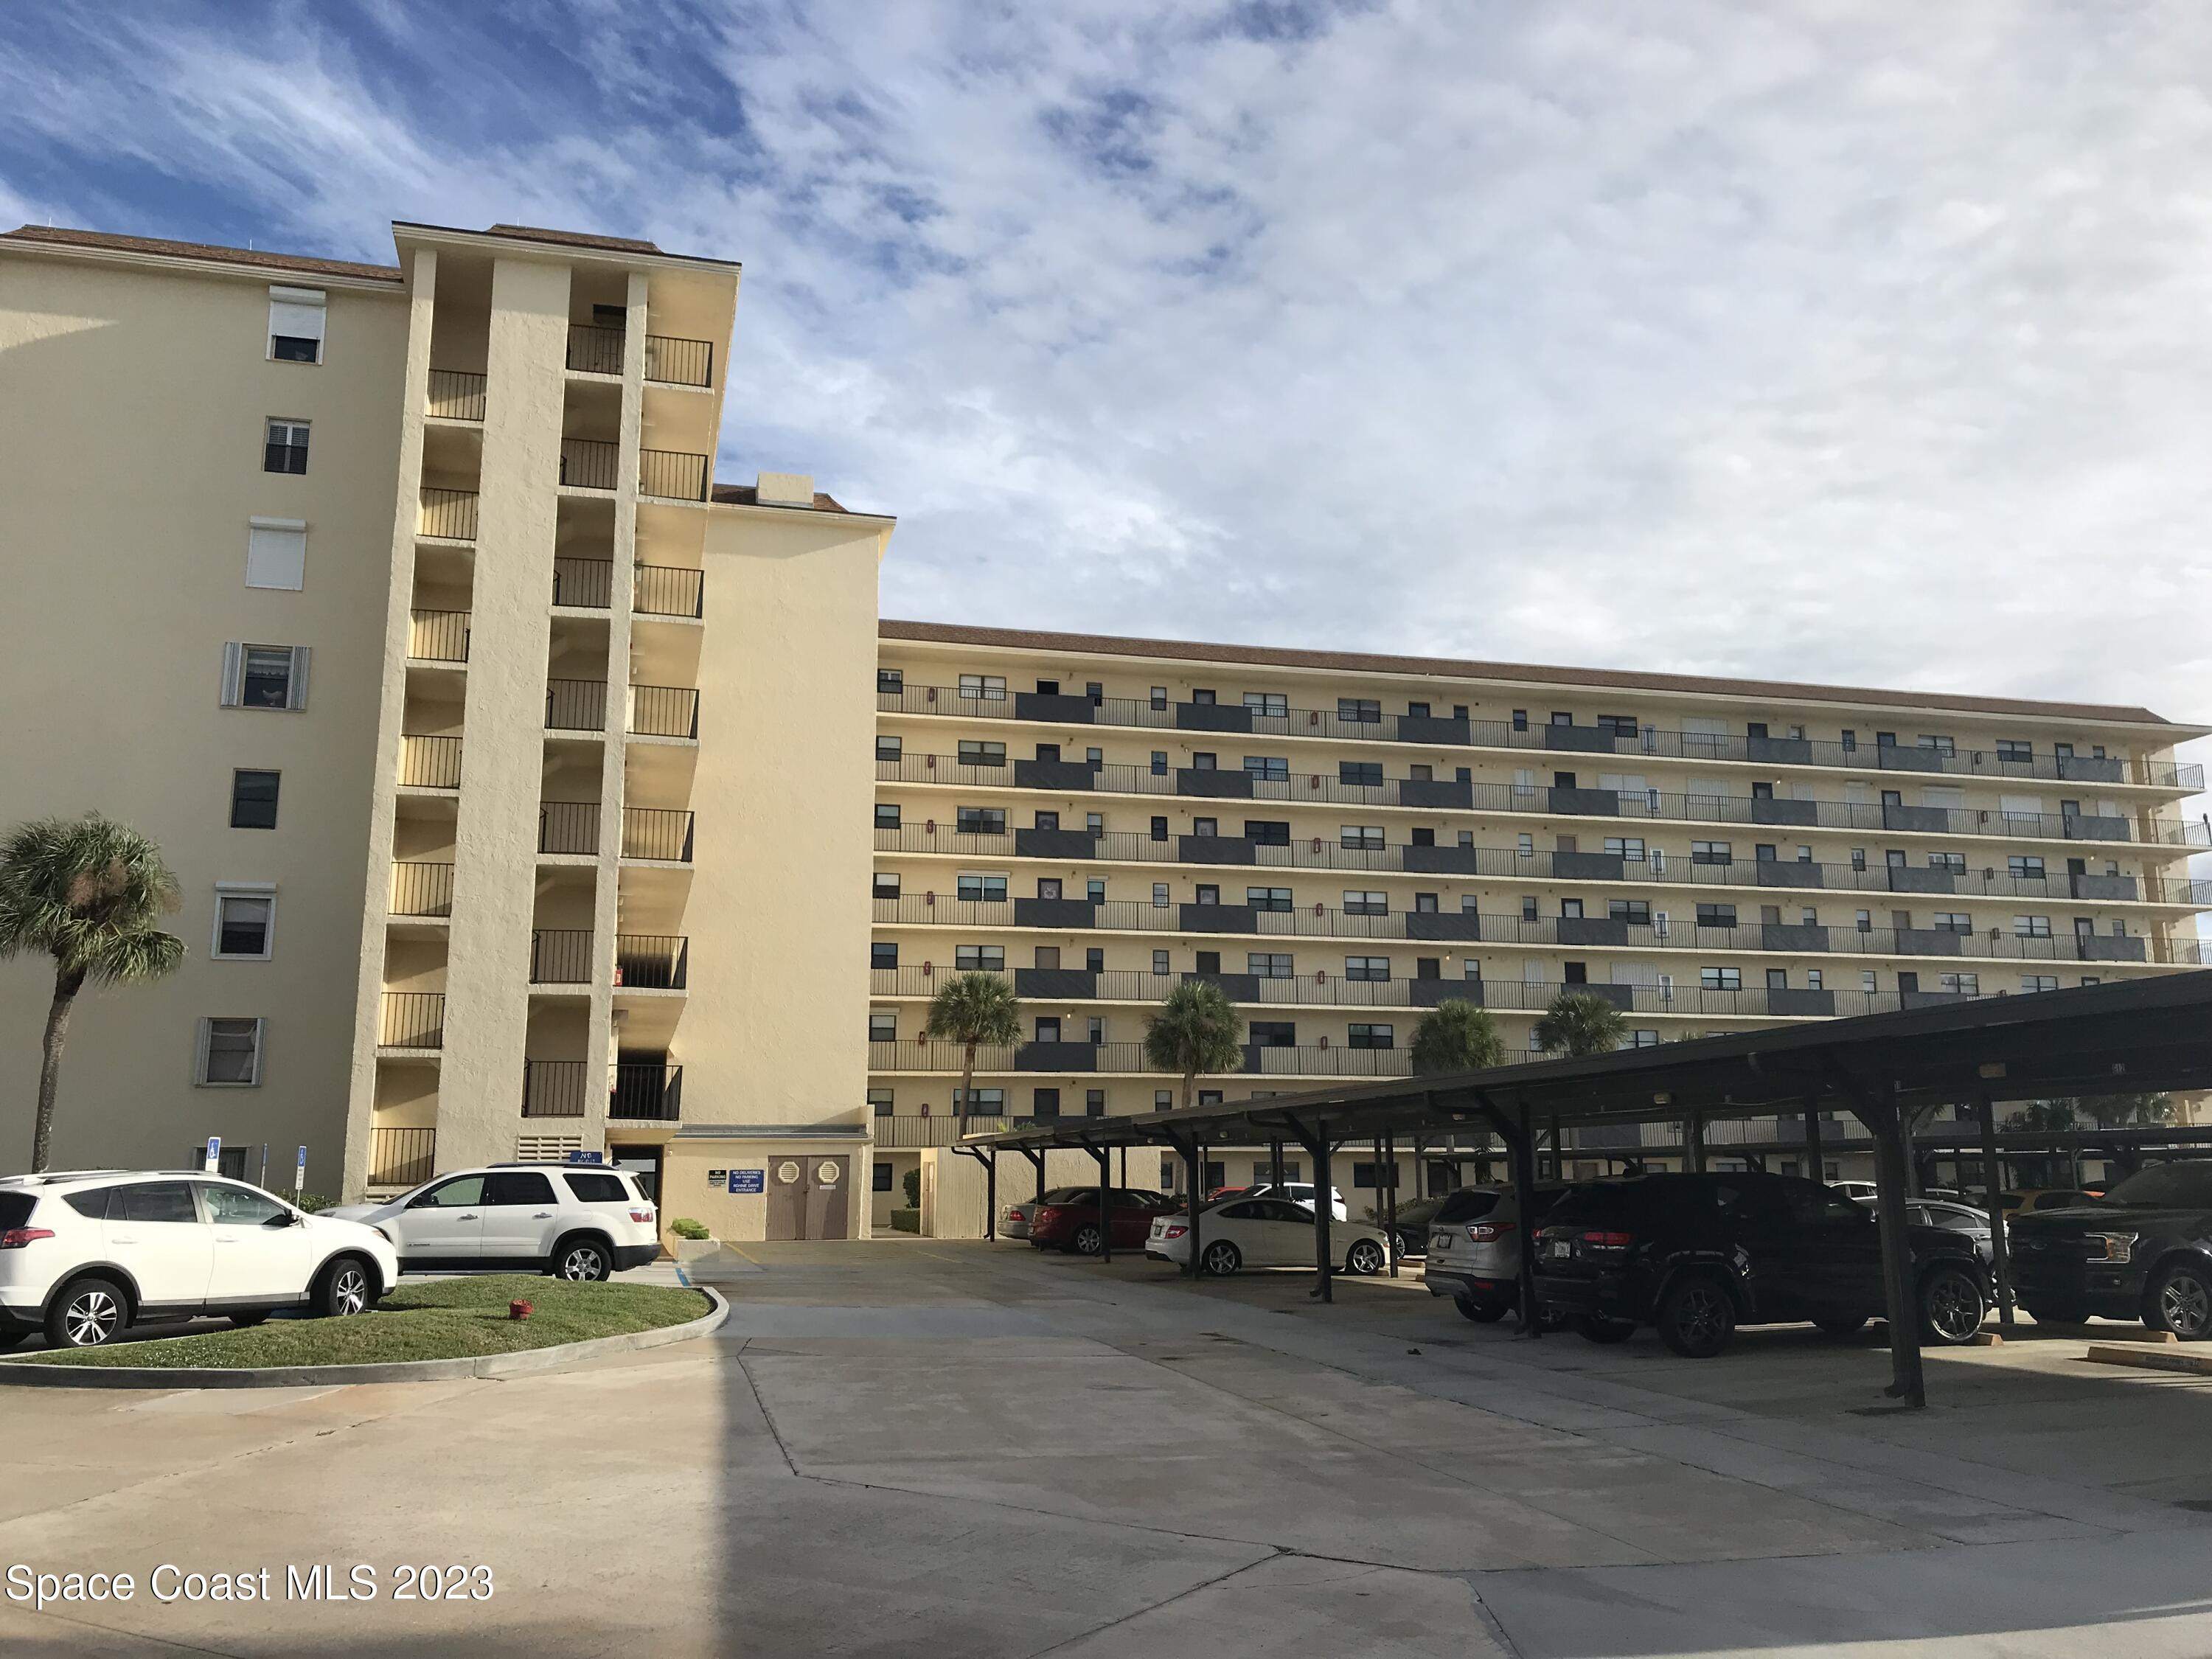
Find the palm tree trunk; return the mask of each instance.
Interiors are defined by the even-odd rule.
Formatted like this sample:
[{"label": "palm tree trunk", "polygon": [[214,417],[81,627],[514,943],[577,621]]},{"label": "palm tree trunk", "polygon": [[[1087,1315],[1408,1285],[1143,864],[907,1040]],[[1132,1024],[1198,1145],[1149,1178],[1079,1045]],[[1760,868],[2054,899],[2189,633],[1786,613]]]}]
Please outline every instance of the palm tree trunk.
[{"label": "palm tree trunk", "polygon": [[85,980],[82,969],[58,969],[53,995],[43,1034],[42,1060],[36,1108],[31,1173],[43,1173],[50,1164],[52,1127],[57,1103],[61,1058],[72,1006]]},{"label": "palm tree trunk", "polygon": [[1186,1071],[1183,1077],[1182,1105],[1183,1109],[1188,1110],[1192,1107],[1195,1073],[1192,1071]]},{"label": "palm tree trunk", "polygon": [[966,1045],[963,1053],[963,1066],[959,1099],[956,1111],[956,1133],[963,1137],[966,1133],[972,1098],[972,1085],[976,1045],[971,1042]]}]

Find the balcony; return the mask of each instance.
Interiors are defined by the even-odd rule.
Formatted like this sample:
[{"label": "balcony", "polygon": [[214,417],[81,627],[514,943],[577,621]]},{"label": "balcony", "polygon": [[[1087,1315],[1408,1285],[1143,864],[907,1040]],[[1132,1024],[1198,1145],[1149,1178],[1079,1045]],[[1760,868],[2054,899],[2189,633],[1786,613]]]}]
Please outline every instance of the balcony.
[{"label": "balcony", "polygon": [[404,1050],[435,1050],[442,1048],[446,998],[442,993],[383,992],[380,1000],[378,1045],[380,1049]]},{"label": "balcony", "polygon": [[[1075,1043],[1035,1043],[979,1048],[975,1060],[977,1075],[1055,1074],[1113,1074],[1178,1076],[1150,1062],[1139,1042]],[[1346,1047],[1247,1047],[1235,1074],[1270,1076],[1393,1077],[1410,1074],[1408,1049],[1352,1048]],[[870,1044],[869,1068],[877,1073],[961,1073],[964,1063],[963,1046],[948,1042],[895,1042]]]},{"label": "balcony", "polygon": [[586,1115],[595,1088],[605,1092],[599,1101],[609,1118],[628,1121],[679,1121],[683,1067],[679,1065],[624,1063],[611,1067],[585,1060],[529,1060],[525,1066],[522,1115],[532,1118],[581,1118]]},{"label": "balcony", "polygon": [[[637,485],[640,495],[661,499],[690,501],[705,501],[711,473],[710,458],[702,454],[650,449],[640,450]],[[561,443],[559,482],[565,487],[613,492],[617,487],[619,474],[619,446],[611,441],[565,437]]]},{"label": "balcony", "polygon": [[2017,758],[1992,750],[1944,750],[1761,736],[1692,733],[1644,726],[1633,730],[1478,720],[1293,708],[1274,714],[1240,705],[990,691],[980,694],[944,686],[901,684],[896,690],[878,690],[878,712],[1036,722],[1415,744],[1784,766],[1812,766],[1867,772],[1890,770],[2018,781],[2127,783],[2194,793],[2205,788],[2202,764],[2129,762],[2115,757],[2060,756],[2053,750]]},{"label": "balcony", "polygon": [[[623,808],[621,857],[650,861],[689,864],[691,860],[695,814],[684,809]],[[597,855],[601,809],[598,803],[542,802],[538,851],[544,854]]]},{"label": "balcony", "polygon": [[547,684],[544,723],[545,729],[557,731],[601,732],[605,731],[607,684],[603,680],[551,679]]},{"label": "balcony", "polygon": [[630,697],[628,731],[631,735],[697,739],[699,694],[696,689],[632,684],[629,688]]},{"label": "balcony", "polygon": [[427,662],[464,663],[468,659],[471,613],[466,611],[411,610],[408,656],[410,659]]},{"label": "balcony", "polygon": [[620,934],[616,939],[615,986],[626,990],[672,991],[688,989],[688,939],[674,936]]},{"label": "balcony", "polygon": [[[648,382],[702,388],[711,388],[714,353],[713,342],[647,334],[645,340],[643,377]],[[572,372],[619,376],[624,372],[626,332],[623,329],[571,325],[568,338],[566,367]]]},{"label": "balcony", "polygon": [[425,918],[449,918],[452,913],[454,866],[451,862],[398,861],[392,864],[389,914],[397,917]]},{"label": "balcony", "polygon": [[617,488],[619,471],[619,446],[615,442],[566,437],[561,441],[559,483],[565,487],[612,492]]},{"label": "balcony", "polygon": [[620,377],[623,373],[627,334],[624,329],[571,324],[568,334],[565,367],[568,371]]},{"label": "balcony", "polygon": [[398,1127],[371,1129],[366,1185],[374,1189],[404,1190],[428,1180],[435,1171],[435,1129],[432,1127]]},{"label": "balcony", "polygon": [[580,986],[591,984],[596,976],[593,971],[592,932],[588,929],[540,929],[532,931],[529,981],[533,985]]},{"label": "balcony", "polygon": [[[639,564],[633,567],[632,608],[638,615],[698,620],[703,614],[703,572],[699,569]],[[611,560],[556,556],[552,603],[557,607],[599,610],[611,608],[615,566]]]},{"label": "balcony", "polygon": [[672,1122],[680,1121],[684,1066],[679,1064],[618,1064],[615,1069],[611,1094],[608,1104],[609,1118],[626,1121]]},{"label": "balcony", "polygon": [[551,602],[556,607],[603,610],[611,608],[613,563],[611,560],[562,556],[554,559],[554,583]]},{"label": "balcony", "polygon": [[401,737],[399,783],[404,788],[457,789],[460,783],[462,740],[457,737],[404,734]]},{"label": "balcony", "polygon": [[425,487],[420,490],[417,535],[421,537],[440,540],[473,543],[477,539],[478,510],[478,491]]},{"label": "balcony", "polygon": [[486,376],[483,374],[433,368],[429,371],[424,413],[430,418],[482,422],[486,416]]}]

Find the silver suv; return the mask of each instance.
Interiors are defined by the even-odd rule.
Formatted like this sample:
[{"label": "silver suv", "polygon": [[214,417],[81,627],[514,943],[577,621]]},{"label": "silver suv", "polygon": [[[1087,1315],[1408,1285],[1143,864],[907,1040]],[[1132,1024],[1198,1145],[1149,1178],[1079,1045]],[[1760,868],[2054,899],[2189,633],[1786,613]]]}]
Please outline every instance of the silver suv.
[{"label": "silver suv", "polygon": [[[1521,1255],[1518,1201],[1511,1186],[1466,1187],[1448,1195],[1431,1221],[1424,1278],[1431,1296],[1451,1296],[1462,1316],[1480,1322],[1493,1322],[1517,1307]],[[1565,1187],[1547,1183],[1536,1188],[1539,1222]]]},{"label": "silver suv", "polygon": [[389,1202],[333,1208],[327,1214],[364,1223],[391,1240],[404,1271],[538,1272],[570,1280],[605,1280],[612,1273],[648,1264],[660,1254],[656,1209],[630,1170],[584,1164],[509,1164],[447,1172]]}]

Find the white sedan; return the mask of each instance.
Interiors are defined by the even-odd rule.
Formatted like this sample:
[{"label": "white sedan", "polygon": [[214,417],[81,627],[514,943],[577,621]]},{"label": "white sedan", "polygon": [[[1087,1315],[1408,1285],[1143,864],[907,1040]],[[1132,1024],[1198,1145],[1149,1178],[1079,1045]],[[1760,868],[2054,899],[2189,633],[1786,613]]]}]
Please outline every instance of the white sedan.
[{"label": "white sedan", "polygon": [[[1228,1276],[1246,1267],[1313,1267],[1316,1259],[1315,1215],[1312,1207],[1279,1197],[1238,1197],[1201,1212],[1200,1240],[1204,1270],[1211,1276]],[[1335,1220],[1329,1230],[1332,1247],[1346,1272],[1364,1276],[1377,1273],[1389,1264],[1389,1238],[1381,1230],[1361,1223]],[[1182,1266],[1190,1261],[1190,1218],[1187,1213],[1156,1217],[1146,1248],[1146,1257]]]}]

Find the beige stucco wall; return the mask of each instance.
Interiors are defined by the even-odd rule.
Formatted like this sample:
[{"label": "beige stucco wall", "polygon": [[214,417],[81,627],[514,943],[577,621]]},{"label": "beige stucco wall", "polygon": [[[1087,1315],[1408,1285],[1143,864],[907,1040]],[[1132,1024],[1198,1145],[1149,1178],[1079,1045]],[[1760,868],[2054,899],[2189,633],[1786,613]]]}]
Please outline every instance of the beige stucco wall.
[{"label": "beige stucco wall", "polygon": [[[295,1145],[308,1145],[310,1188],[337,1188],[356,1006],[407,309],[398,291],[293,276],[277,280],[326,289],[328,343],[320,366],[268,361],[269,274],[106,261],[0,246],[0,554],[8,582],[0,636],[0,823],[97,810],[134,824],[161,842],[183,886],[184,968],[161,984],[87,994],[72,1025],[57,1127],[56,1163],[174,1165],[206,1134],[259,1147],[288,1186]],[[40,1030],[52,980],[38,961],[0,963],[0,1170],[27,1163]],[[218,708],[222,648],[228,641],[313,647],[309,708],[296,713]],[[210,961],[215,884],[228,879],[277,884],[274,959],[263,963]],[[244,1090],[193,1087],[196,1021],[206,1016],[259,1016],[268,1022],[262,1085]],[[303,591],[249,590],[244,584],[248,518],[305,519],[310,530]],[[275,830],[228,829],[231,770],[242,766],[283,773]],[[264,420],[277,415],[311,421],[310,468],[303,477],[263,471]]]},{"label": "beige stucco wall", "polygon": [[659,1216],[665,1240],[669,1222],[683,1217],[706,1224],[716,1238],[735,1243],[762,1241],[767,1237],[768,1194],[734,1194],[708,1186],[708,1170],[752,1170],[769,1171],[778,1159],[845,1158],[850,1186],[846,1195],[849,1237],[862,1239],[870,1234],[869,1148],[851,1138],[683,1138],[671,1141],[664,1152]]}]

